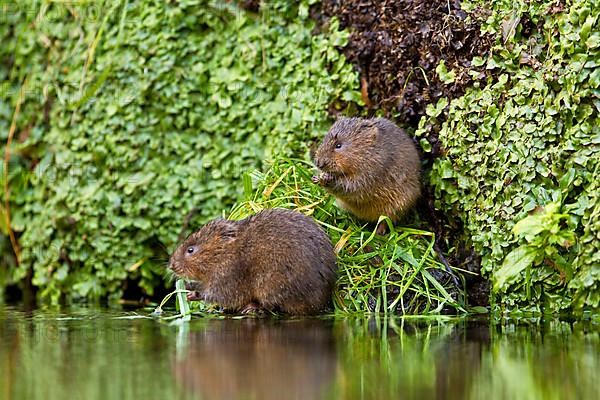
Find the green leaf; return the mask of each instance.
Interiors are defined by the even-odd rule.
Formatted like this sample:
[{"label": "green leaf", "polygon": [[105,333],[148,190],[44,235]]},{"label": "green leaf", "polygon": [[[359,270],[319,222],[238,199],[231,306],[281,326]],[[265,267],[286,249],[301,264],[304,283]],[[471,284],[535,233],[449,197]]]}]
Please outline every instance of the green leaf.
[{"label": "green leaf", "polygon": [[252,198],[253,192],[253,187],[251,174],[247,171],[242,175],[242,179],[244,188],[244,195],[246,200],[248,200]]},{"label": "green leaf", "polygon": [[502,265],[493,275],[493,290],[496,292],[506,289],[508,285],[516,280],[521,272],[532,265],[536,257],[537,253],[536,249],[527,245],[522,245],[512,251],[506,256]]},{"label": "green leaf", "polygon": [[8,236],[9,235],[9,231],[6,218],[6,213],[4,208],[1,204],[0,207],[0,232],[6,236]]},{"label": "green leaf", "polygon": [[590,49],[594,49],[600,47],[600,33],[596,32],[594,32],[586,41],[586,46]]},{"label": "green leaf", "polygon": [[455,74],[453,70],[448,71],[446,67],[445,62],[444,60],[441,60],[435,70],[438,75],[438,76],[443,83],[448,84],[453,83],[455,80]]}]

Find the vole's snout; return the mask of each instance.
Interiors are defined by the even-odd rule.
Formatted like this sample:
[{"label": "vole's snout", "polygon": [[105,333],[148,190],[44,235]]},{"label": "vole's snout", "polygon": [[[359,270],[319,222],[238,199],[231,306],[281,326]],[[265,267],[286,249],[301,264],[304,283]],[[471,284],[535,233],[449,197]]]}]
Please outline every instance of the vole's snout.
[{"label": "vole's snout", "polygon": [[176,260],[170,259],[168,264],[168,268],[176,274],[179,274],[181,271],[180,264],[175,261]]},{"label": "vole's snout", "polygon": [[321,170],[326,167],[326,162],[321,158],[315,158],[315,164],[317,167],[317,168]]}]

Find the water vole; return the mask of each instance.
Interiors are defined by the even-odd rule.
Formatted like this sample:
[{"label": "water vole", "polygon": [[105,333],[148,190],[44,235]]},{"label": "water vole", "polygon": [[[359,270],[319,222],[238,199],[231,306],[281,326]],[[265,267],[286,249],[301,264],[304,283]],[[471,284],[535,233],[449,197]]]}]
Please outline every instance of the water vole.
[{"label": "water vole", "polygon": [[420,174],[420,161],[419,154],[411,138],[401,129],[389,120],[382,118],[371,119],[353,118],[341,118],[332,126],[315,154],[314,161],[321,174],[312,178],[314,182],[320,184],[336,197],[338,205],[365,221],[377,221],[382,214],[388,216],[395,221],[413,207],[421,193]]},{"label": "water vole", "polygon": [[331,294],[336,278],[336,259],[331,242],[323,230],[310,218],[298,212],[284,209],[268,209],[240,221],[220,219],[213,220],[191,235],[175,250],[169,261],[169,268],[178,276],[192,282],[198,298],[210,303],[214,303],[231,312],[246,312],[259,309],[298,315],[314,314],[326,310],[331,301]]}]

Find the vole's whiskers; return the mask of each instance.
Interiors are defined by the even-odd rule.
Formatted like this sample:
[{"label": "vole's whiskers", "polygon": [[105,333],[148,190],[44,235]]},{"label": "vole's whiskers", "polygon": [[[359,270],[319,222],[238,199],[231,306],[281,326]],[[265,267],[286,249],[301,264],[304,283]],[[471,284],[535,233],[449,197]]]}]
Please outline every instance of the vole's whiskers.
[{"label": "vole's whiskers", "polygon": [[171,284],[175,282],[178,278],[174,271],[172,271],[169,267],[165,268],[163,275],[164,275],[164,279],[167,283]]}]

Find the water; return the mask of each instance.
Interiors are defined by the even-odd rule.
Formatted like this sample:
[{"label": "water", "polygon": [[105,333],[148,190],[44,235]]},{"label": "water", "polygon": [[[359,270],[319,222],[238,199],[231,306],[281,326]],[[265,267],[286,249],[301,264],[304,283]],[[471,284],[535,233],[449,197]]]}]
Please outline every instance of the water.
[{"label": "water", "polygon": [[87,399],[279,399],[600,399],[600,328],[591,322],[531,321],[492,323],[485,320],[468,321],[457,319],[429,320],[369,318],[325,318],[278,320],[241,319],[197,319],[188,324],[174,326],[147,317],[150,310],[125,311],[101,309],[73,308],[68,311],[38,310],[29,312],[0,305],[0,399]]}]

